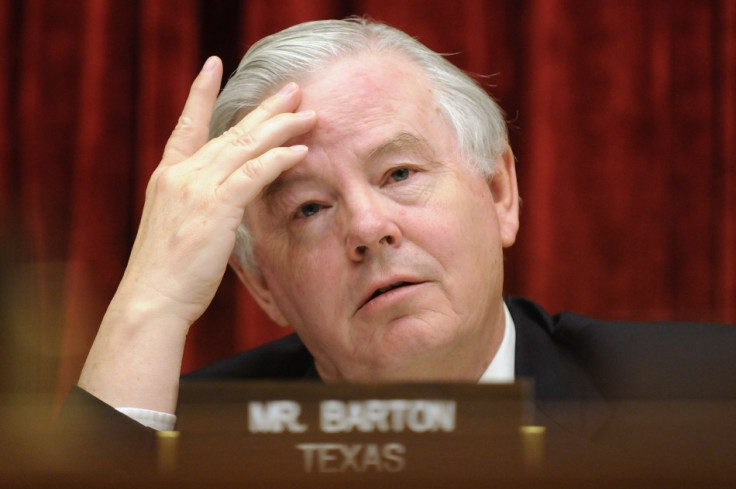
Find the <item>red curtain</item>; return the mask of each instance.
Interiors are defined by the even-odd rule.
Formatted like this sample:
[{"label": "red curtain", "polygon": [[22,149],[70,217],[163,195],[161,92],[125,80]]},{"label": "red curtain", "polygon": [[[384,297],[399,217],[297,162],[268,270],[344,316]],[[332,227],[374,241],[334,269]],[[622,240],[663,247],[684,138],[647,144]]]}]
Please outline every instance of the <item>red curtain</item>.
[{"label": "red curtain", "polygon": [[[507,253],[506,292],[533,298],[552,311],[569,310],[606,318],[736,321],[736,0],[593,1],[589,0],[411,0],[320,0],[304,1],[124,0],[6,0],[0,3],[0,68],[0,210],[4,243],[17,244],[9,255],[33,285],[29,293],[3,303],[5,310],[24,309],[0,324],[18,333],[3,333],[4,351],[35,351],[38,366],[29,378],[39,386],[60,385],[62,390],[75,380],[106,306],[124,269],[142,207],[145,185],[179,113],[192,79],[208,54],[219,54],[230,73],[249,44],[267,34],[304,20],[364,14],[406,30],[486,84],[508,115],[523,201],[522,226],[517,245]],[[228,272],[212,306],[191,331],[184,363],[184,371],[289,332],[271,324]]]}]

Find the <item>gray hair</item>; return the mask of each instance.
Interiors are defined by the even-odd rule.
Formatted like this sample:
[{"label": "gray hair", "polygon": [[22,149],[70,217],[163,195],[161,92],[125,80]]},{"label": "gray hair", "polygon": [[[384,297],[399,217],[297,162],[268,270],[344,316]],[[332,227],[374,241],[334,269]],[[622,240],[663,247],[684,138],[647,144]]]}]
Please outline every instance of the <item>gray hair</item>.
[{"label": "gray hair", "polygon": [[[507,143],[507,129],[502,111],[486,92],[472,79],[445,59],[402,31],[367,19],[354,17],[343,20],[326,20],[303,23],[266,37],[254,44],[245,55],[218,98],[210,126],[210,137],[217,137],[235,124],[240,117],[256,108],[262,101],[288,82],[316,72],[330,62],[349,55],[367,51],[402,54],[425,72],[435,91],[436,101],[448,123],[457,135],[459,149],[474,169],[487,176],[493,175],[496,159],[505,151]],[[253,255],[253,237],[243,222],[237,232],[234,255],[246,269],[258,270]]]}]

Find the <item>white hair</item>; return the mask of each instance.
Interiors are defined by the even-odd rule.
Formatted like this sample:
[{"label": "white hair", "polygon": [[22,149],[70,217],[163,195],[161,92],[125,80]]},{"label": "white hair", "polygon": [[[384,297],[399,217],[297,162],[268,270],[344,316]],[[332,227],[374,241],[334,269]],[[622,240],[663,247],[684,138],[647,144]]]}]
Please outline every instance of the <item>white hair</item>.
[{"label": "white hair", "polygon": [[[344,20],[326,20],[303,23],[266,37],[254,44],[245,55],[218,98],[210,126],[210,138],[221,134],[289,81],[297,80],[318,71],[331,62],[343,57],[367,51],[402,54],[424,71],[433,87],[436,101],[448,124],[456,132],[459,149],[473,168],[488,176],[493,175],[495,162],[507,147],[507,129],[502,111],[489,95],[472,79],[444,58],[405,33],[389,26],[363,18],[352,17]],[[237,233],[234,255],[246,269],[257,270],[253,255],[253,237],[243,222]]]}]

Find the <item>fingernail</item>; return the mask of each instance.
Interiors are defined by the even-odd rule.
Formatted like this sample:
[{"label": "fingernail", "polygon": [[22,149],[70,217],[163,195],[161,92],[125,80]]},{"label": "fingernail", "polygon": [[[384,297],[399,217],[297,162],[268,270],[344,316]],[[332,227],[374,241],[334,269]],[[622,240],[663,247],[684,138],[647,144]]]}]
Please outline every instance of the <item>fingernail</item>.
[{"label": "fingernail", "polygon": [[308,147],[305,145],[294,145],[290,147],[293,151],[300,152],[304,152],[308,151]]},{"label": "fingernail", "polygon": [[279,94],[283,95],[287,95],[293,93],[296,89],[297,85],[293,82],[288,82],[279,92]]},{"label": "fingernail", "polygon": [[203,66],[202,71],[202,72],[206,72],[211,71],[215,68],[216,64],[216,57],[213,56],[208,58]]},{"label": "fingernail", "polygon": [[316,111],[312,110],[306,110],[304,111],[300,111],[296,113],[297,116],[301,118],[310,118],[314,117]]}]

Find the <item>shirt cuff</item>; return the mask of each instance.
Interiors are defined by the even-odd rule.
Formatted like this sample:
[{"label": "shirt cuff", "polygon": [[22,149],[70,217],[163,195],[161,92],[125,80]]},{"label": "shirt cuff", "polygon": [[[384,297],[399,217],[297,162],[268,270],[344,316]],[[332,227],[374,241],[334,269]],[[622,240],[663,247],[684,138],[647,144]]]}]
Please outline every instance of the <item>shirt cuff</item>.
[{"label": "shirt cuff", "polygon": [[115,409],[141,424],[158,431],[170,431],[174,429],[176,422],[177,416],[167,413],[140,408],[126,407],[120,407]]}]

